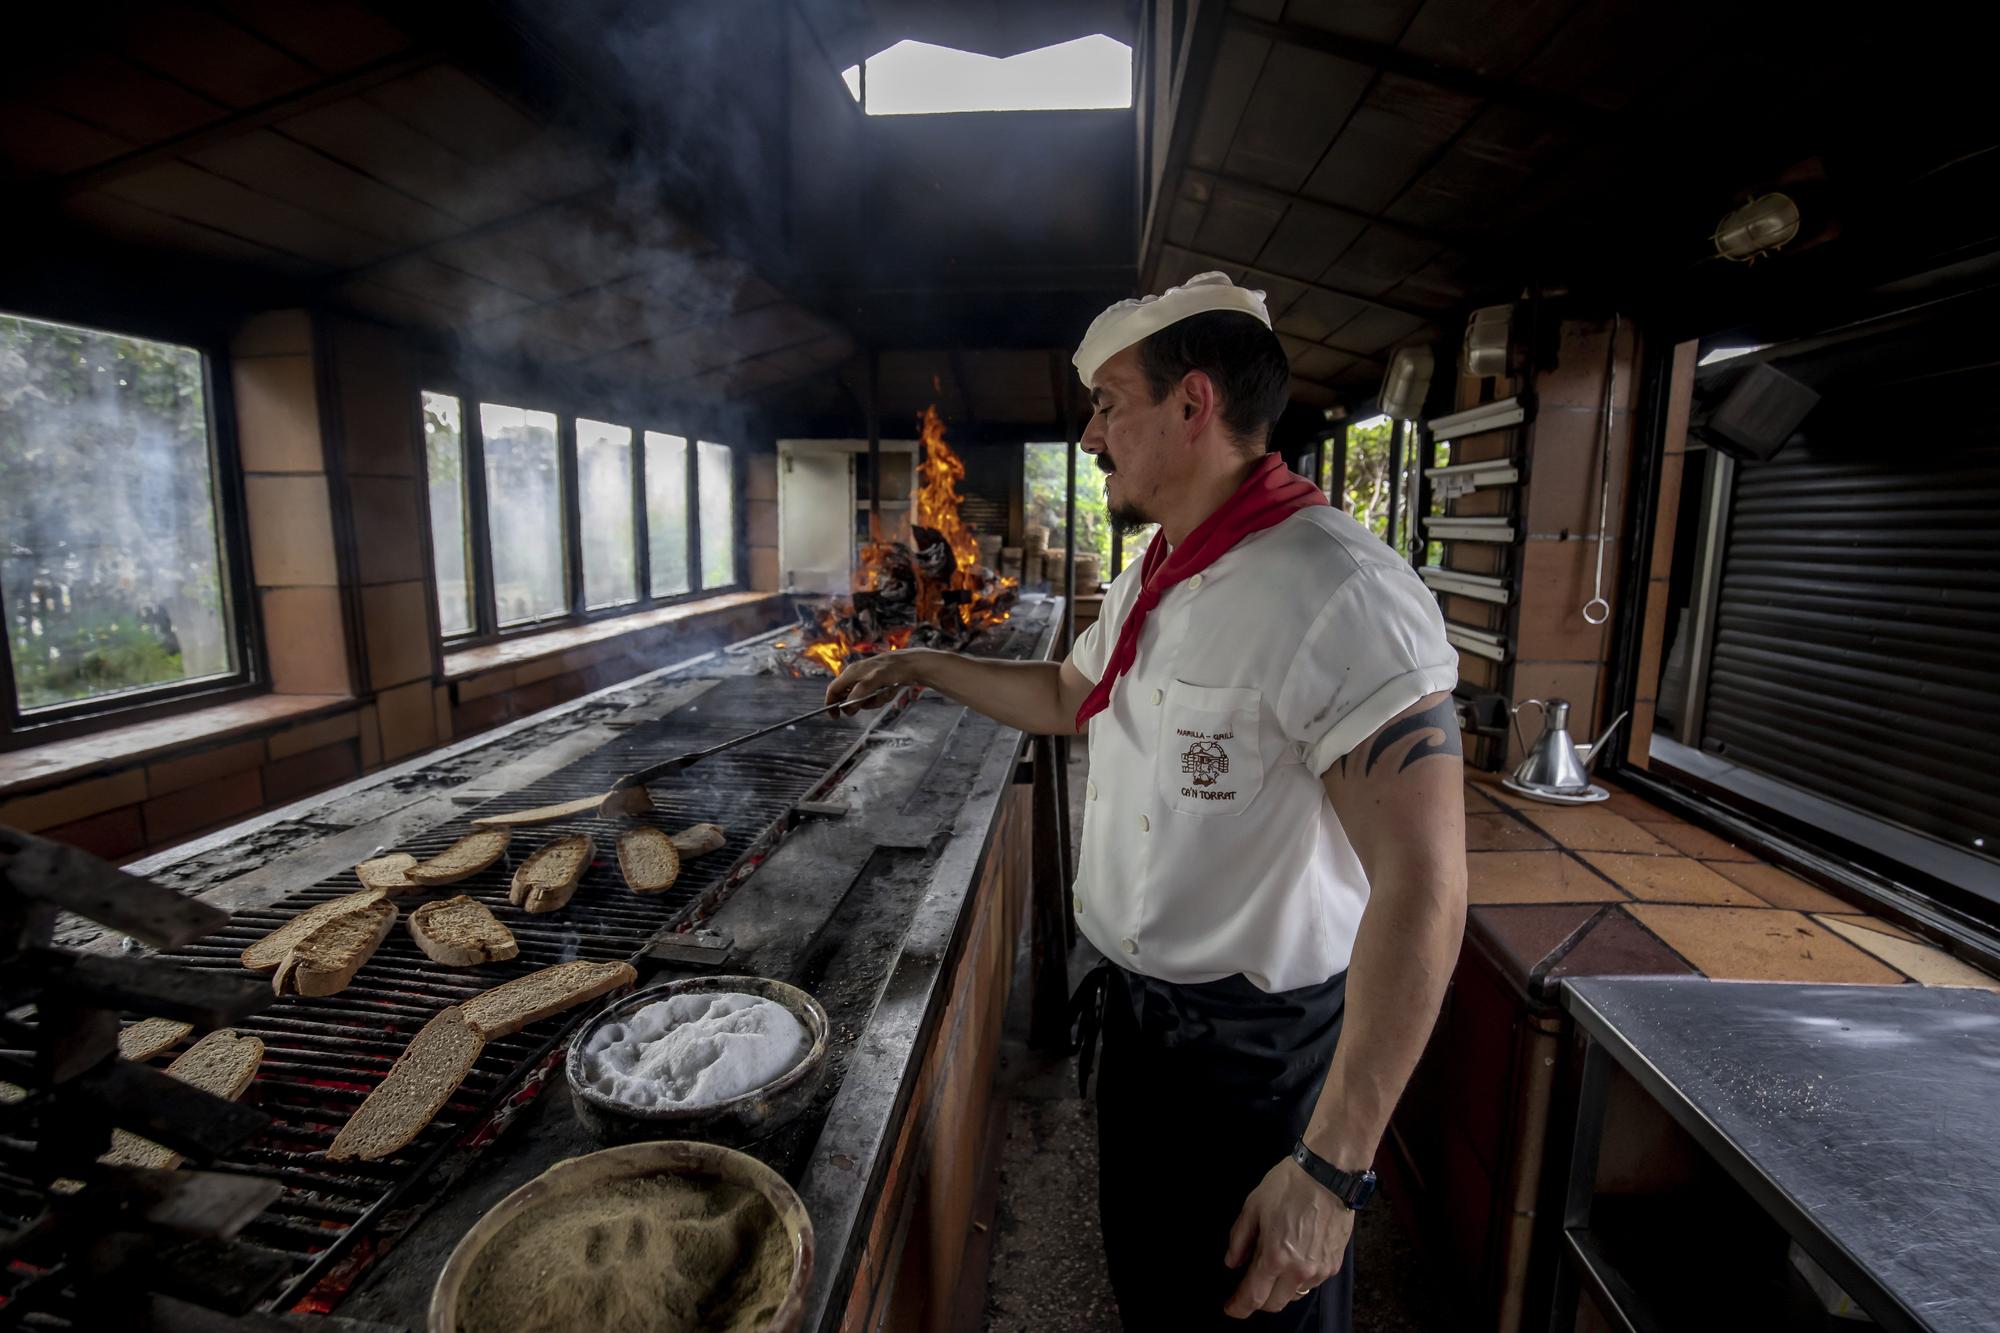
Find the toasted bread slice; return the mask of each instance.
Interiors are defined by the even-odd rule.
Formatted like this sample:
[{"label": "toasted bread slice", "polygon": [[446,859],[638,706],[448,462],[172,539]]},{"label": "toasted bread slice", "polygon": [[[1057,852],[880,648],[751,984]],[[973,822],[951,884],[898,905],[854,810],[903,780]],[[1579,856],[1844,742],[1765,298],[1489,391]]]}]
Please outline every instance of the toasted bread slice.
[{"label": "toasted bread slice", "polygon": [[503,984],[472,998],[463,1005],[467,1025],[481,1038],[488,1041],[520,1031],[529,1024],[634,983],[638,975],[630,963],[577,961],[546,968]]},{"label": "toasted bread slice", "polygon": [[416,1137],[450,1098],[478,1058],[485,1042],[467,1027],[463,1010],[455,1005],[438,1013],[418,1032],[381,1083],[363,1101],[326,1151],[328,1161],[377,1160],[401,1150]]},{"label": "toasted bread slice", "polygon": [[504,829],[486,829],[464,836],[440,854],[409,869],[406,873],[409,879],[421,885],[432,886],[451,884],[469,877],[497,862],[505,852],[511,839],[511,831]]},{"label": "toasted bread slice", "polygon": [[[265,1049],[260,1039],[221,1028],[204,1036],[168,1066],[166,1074],[232,1102],[240,1097],[254,1077]],[[99,1159],[107,1165],[169,1169],[179,1166],[183,1155],[124,1130],[115,1129],[111,1149]]]},{"label": "toasted bread slice", "polygon": [[278,967],[299,940],[328,922],[350,912],[364,910],[384,897],[381,889],[365,889],[312,906],[241,952],[241,961],[247,969],[263,971]]},{"label": "toasted bread slice", "polygon": [[513,934],[481,903],[462,894],[450,899],[425,903],[411,912],[408,931],[426,956],[446,966],[468,966],[513,959],[520,951]]},{"label": "toasted bread slice", "polygon": [[680,855],[671,838],[662,830],[648,825],[621,831],[617,844],[618,861],[626,883],[635,893],[648,894],[662,892],[674,883],[680,873]]},{"label": "toasted bread slice", "polygon": [[149,1060],[167,1050],[193,1029],[190,1023],[155,1017],[142,1020],[122,1029],[117,1038],[119,1053],[122,1058],[137,1061]]},{"label": "toasted bread slice", "polygon": [[358,910],[336,917],[299,939],[273,974],[273,991],[279,995],[325,996],[340,993],[373,955],[399,915],[397,907],[383,898]]},{"label": "toasted bread slice", "polygon": [[682,860],[691,859],[722,848],[726,842],[726,834],[721,826],[711,823],[699,823],[671,835],[673,843]]},{"label": "toasted bread slice", "polygon": [[393,853],[368,860],[355,866],[355,872],[364,888],[376,888],[390,894],[419,890],[422,886],[408,878],[407,872],[417,864],[417,857],[407,853]]},{"label": "toasted bread slice", "polygon": [[530,913],[546,913],[559,910],[568,903],[594,854],[594,844],[590,835],[578,834],[554,840],[537,850],[518,867],[511,881],[510,902]]},{"label": "toasted bread slice", "polygon": [[644,812],[653,808],[649,793],[642,785],[556,804],[476,818],[470,822],[477,828],[506,828],[536,825],[589,815],[607,818]]}]

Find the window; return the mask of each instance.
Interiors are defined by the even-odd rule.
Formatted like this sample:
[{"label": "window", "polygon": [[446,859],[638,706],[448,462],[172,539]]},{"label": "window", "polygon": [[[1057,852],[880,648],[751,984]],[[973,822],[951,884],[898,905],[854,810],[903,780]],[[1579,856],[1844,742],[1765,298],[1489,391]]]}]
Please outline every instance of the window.
[{"label": "window", "polygon": [[649,561],[653,596],[682,594],[691,590],[688,563],[688,441],[682,436],[649,431],[644,434]]},{"label": "window", "polygon": [[732,449],[725,445],[700,440],[697,446],[698,487],[701,556],[700,561],[700,586],[707,591],[736,583],[735,499]]},{"label": "window", "polygon": [[197,348],[0,314],[0,613],[6,623],[7,717],[30,726],[244,677],[232,611],[205,358]]},{"label": "window", "polygon": [[[1069,528],[1065,507],[1067,468],[1064,443],[1026,443],[1024,458],[1027,525],[1044,527],[1049,548],[1064,547]],[[1076,549],[1080,554],[1096,552],[1102,577],[1109,579],[1112,568],[1112,529],[1106,510],[1105,473],[1097,466],[1096,459],[1078,447],[1075,469],[1077,505]],[[1060,584],[1061,574],[1056,573],[1053,580]]]},{"label": "window", "polygon": [[494,404],[480,404],[494,597],[499,626],[505,628],[567,613],[569,607],[564,556],[563,499],[557,417],[552,413]]},{"label": "window", "polygon": [[474,628],[461,402],[457,397],[425,391],[422,396],[429,503],[440,628],[447,638],[468,633]]},{"label": "window", "polygon": [[478,400],[472,395],[424,389],[419,396],[425,431],[429,510],[442,635],[463,645],[558,622],[596,618],[737,585],[740,578],[733,447],[646,428],[642,425]]},{"label": "window", "polygon": [[576,425],[585,604],[588,611],[630,604],[638,597],[635,544],[633,429],[587,419],[578,419]]},{"label": "window", "polygon": [[851,94],[869,116],[959,112],[1129,108],[1132,104],[1132,48],[1102,34],[1001,58],[910,40],[901,41],[868,59],[865,66],[849,66],[841,75]]}]

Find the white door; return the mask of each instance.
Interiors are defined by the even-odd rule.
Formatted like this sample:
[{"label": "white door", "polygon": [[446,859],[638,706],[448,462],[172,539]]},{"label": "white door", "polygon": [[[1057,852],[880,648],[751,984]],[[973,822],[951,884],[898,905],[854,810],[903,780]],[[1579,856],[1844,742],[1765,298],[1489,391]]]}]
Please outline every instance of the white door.
[{"label": "white door", "polygon": [[781,586],[788,591],[850,593],[856,511],[851,452],[810,441],[780,441],[778,465],[780,530],[779,547]]}]

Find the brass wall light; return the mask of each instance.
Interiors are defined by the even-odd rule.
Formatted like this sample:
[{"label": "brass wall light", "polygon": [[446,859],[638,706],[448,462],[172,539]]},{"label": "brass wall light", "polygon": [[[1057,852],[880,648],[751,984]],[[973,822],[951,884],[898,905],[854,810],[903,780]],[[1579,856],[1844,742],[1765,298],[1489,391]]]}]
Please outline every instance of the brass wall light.
[{"label": "brass wall light", "polygon": [[1794,239],[1799,234],[1801,219],[1797,204],[1785,193],[1771,192],[1757,198],[1729,213],[1719,223],[1712,239],[1719,256],[1730,261],[1749,263],[1775,252]]}]

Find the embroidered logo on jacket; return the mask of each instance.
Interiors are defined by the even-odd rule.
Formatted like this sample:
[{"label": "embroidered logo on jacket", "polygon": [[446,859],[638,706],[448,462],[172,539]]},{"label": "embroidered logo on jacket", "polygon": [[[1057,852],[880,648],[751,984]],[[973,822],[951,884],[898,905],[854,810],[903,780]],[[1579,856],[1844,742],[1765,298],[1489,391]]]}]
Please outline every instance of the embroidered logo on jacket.
[{"label": "embroidered logo on jacket", "polygon": [[1194,786],[1212,787],[1229,768],[1228,756],[1222,747],[1213,740],[1203,740],[1190,745],[1182,757],[1181,772],[1191,775]]}]

